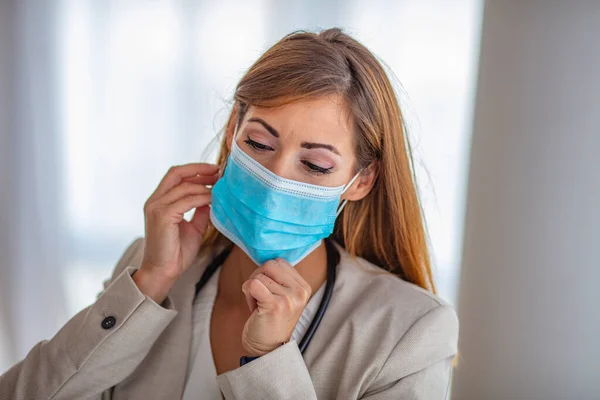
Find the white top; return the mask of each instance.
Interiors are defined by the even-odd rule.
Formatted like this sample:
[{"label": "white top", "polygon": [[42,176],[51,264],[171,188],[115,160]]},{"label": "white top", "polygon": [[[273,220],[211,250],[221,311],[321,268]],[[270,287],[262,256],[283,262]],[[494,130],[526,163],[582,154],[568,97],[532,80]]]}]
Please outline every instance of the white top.
[{"label": "white top", "polygon": [[[223,398],[217,383],[217,375],[214,363],[210,341],[210,323],[212,311],[217,294],[220,271],[219,267],[194,300],[192,316],[193,324],[191,358],[183,400],[212,399],[219,400]],[[290,339],[300,342],[316,313],[324,294],[325,284],[323,284],[312,296],[300,317]]]}]

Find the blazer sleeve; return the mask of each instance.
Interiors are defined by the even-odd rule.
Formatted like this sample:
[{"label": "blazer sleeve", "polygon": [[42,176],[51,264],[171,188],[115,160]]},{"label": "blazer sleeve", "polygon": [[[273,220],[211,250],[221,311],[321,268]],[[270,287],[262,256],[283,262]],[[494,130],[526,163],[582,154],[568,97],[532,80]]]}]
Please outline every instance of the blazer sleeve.
[{"label": "blazer sleeve", "polygon": [[316,400],[317,396],[309,373],[296,341],[293,340],[245,365],[220,375],[217,378],[219,386],[226,400],[258,400],[271,399],[275,400],[291,399]]},{"label": "blazer sleeve", "polygon": [[160,306],[141,292],[131,277],[139,265],[131,265],[143,250],[143,239],[137,239],[127,249],[118,262],[110,279],[104,282],[104,289],[94,304],[83,310],[66,323],[52,339],[39,342],[20,363],[15,365],[0,377],[0,399],[24,400],[29,399],[64,399],[87,398],[96,396],[125,379],[143,360],[158,337],[177,313],[168,297]]},{"label": "blazer sleeve", "polygon": [[378,375],[361,398],[365,400],[380,400],[395,399],[418,400],[443,400],[447,398],[448,391],[450,384],[453,360],[457,353],[458,329],[458,320],[454,309],[448,306],[441,305],[432,309],[414,323],[397,344],[385,362]]}]

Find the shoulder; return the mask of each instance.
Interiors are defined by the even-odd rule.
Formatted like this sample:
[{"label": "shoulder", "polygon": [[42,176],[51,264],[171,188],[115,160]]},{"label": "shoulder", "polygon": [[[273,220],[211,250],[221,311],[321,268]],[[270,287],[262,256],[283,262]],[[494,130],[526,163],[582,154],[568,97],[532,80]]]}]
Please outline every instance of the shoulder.
[{"label": "shoulder", "polygon": [[364,294],[368,294],[371,301],[384,300],[388,303],[396,305],[404,304],[412,308],[428,310],[439,306],[446,307],[451,307],[448,303],[436,295],[416,285],[403,280],[397,276],[392,274],[360,257],[354,257],[349,254],[340,246],[336,246],[340,254],[340,264],[338,268],[338,278],[354,290],[358,291]]},{"label": "shoulder", "polygon": [[456,353],[458,337],[458,318],[452,306],[434,294],[402,279],[360,258],[350,256],[344,249],[338,246],[341,258],[338,270],[338,294],[342,302],[351,305],[348,309],[350,319],[354,319],[362,325],[368,324],[377,328],[376,334],[385,342],[396,345],[402,343],[415,348],[422,346],[437,347],[439,351],[446,353],[448,357]]}]

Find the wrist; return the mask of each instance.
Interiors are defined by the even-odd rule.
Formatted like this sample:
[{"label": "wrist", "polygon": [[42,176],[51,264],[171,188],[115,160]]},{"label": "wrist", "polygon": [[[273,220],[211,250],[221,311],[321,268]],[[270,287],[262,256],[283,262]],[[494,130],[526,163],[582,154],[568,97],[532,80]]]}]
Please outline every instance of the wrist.
[{"label": "wrist", "polygon": [[[255,360],[270,352],[275,350],[289,342],[287,341],[281,343],[277,346],[271,350],[266,352],[257,352],[256,351],[254,355],[247,354],[249,355],[242,356],[240,359],[240,367],[244,366],[246,364],[250,363],[250,362]],[[263,353],[261,354],[255,355],[258,353]],[[251,350],[249,353],[253,353]]]},{"label": "wrist", "polygon": [[136,271],[132,277],[133,280],[141,292],[158,304],[161,304],[166,298],[176,279],[162,275],[161,274],[145,268],[143,266]]},{"label": "wrist", "polygon": [[269,353],[284,345],[290,341],[288,340],[289,341],[285,341],[279,342],[273,346],[265,347],[258,348],[250,346],[244,346],[245,350],[246,350],[245,355],[246,357],[253,358],[257,358]]}]

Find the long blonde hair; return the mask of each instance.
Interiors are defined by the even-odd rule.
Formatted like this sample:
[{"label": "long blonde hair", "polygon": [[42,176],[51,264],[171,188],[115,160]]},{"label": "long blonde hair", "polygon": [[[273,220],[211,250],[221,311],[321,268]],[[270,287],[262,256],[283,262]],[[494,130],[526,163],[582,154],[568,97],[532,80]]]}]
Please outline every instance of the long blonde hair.
[{"label": "long blonde hair", "polygon": [[[226,137],[242,119],[248,106],[275,107],[306,99],[335,94],[343,97],[353,119],[355,135],[356,171],[378,163],[378,175],[371,191],[365,198],[348,204],[336,222],[333,238],[352,255],[361,257],[423,288],[435,292],[423,219],[414,178],[411,149],[406,137],[404,121],[393,87],[382,66],[367,48],[336,27],[319,33],[295,32],[286,36],[266,51],[251,67],[238,84],[234,96],[234,105],[225,127],[217,163],[223,167],[229,154]],[[202,248],[206,249],[228,240],[211,225],[205,236]]]}]

